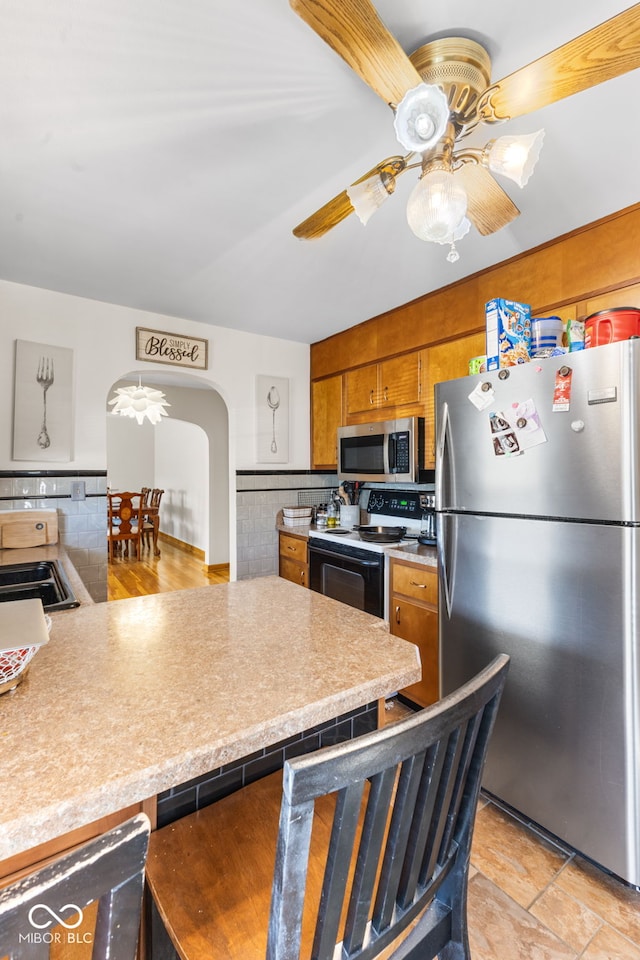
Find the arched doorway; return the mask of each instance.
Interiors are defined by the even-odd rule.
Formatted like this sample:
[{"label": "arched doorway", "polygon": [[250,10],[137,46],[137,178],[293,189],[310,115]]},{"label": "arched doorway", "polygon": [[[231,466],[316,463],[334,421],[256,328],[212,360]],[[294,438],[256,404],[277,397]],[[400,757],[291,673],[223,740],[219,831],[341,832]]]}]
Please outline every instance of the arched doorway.
[{"label": "arched doorway", "polygon": [[[230,578],[236,578],[235,537],[235,499],[230,495],[234,483],[229,470],[229,417],[226,402],[218,390],[207,381],[190,373],[135,370],[126,373],[111,387],[107,400],[112,398],[116,388],[142,382],[163,391],[169,404],[168,417],[155,427],[146,421],[141,426],[132,418],[113,416],[107,403],[107,466],[108,480],[114,470],[120,478],[125,468],[132,478],[150,477],[157,467],[162,470],[162,484],[170,511],[172,528],[190,537],[196,523],[207,565],[229,564]],[[168,478],[173,463],[177,482],[173,485]],[[116,459],[126,455],[128,463],[124,464]],[[162,434],[163,428],[170,422],[171,426]],[[146,481],[137,485],[151,485]]]}]

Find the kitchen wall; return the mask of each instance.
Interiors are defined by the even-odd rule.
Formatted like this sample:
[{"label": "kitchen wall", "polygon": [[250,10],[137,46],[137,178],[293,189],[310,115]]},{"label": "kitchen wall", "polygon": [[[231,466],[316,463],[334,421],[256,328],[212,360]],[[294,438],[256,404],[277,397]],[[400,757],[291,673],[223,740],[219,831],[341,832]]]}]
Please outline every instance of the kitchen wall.
[{"label": "kitchen wall", "polygon": [[[0,473],[17,471],[26,476],[45,470],[105,472],[107,467],[107,402],[114,382],[144,372],[164,373],[178,368],[135,360],[135,327],[140,326],[209,340],[209,370],[192,372],[224,406],[228,433],[225,467],[225,487],[228,500],[228,534],[224,541],[233,577],[235,573],[236,543],[236,470],[261,470],[257,462],[254,399],[256,374],[289,379],[289,463],[281,465],[294,470],[307,471],[309,463],[309,347],[303,344],[240,332],[220,326],[160,315],[0,280]],[[15,339],[73,348],[73,448],[70,462],[18,461],[12,460],[12,426]],[[106,569],[105,547],[93,546],[95,529],[87,540],[88,563]],[[188,402],[194,410],[203,404],[200,390],[184,391],[192,396]],[[215,301],[212,305],[212,320],[216,320]],[[213,553],[209,563],[220,562]]]},{"label": "kitchen wall", "polygon": [[276,514],[285,506],[326,502],[331,489],[336,489],[338,485],[336,474],[306,471],[299,473],[292,471],[242,471],[237,478],[237,575],[239,579],[278,573],[278,533],[275,527]]}]

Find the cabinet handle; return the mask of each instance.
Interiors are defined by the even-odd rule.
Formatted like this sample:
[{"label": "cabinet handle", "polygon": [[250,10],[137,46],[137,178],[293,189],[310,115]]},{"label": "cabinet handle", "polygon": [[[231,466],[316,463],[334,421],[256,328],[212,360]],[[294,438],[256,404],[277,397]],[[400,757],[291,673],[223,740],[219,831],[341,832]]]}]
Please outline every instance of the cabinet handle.
[{"label": "cabinet handle", "polygon": [[388,400],[388,387],[385,386],[384,389],[384,401],[387,402]]},{"label": "cabinet handle", "polygon": [[400,605],[397,605],[395,609],[395,615],[396,623],[400,625]]},{"label": "cabinet handle", "polygon": [[300,582],[303,586],[305,582],[305,572],[303,569],[300,573]]},{"label": "cabinet handle", "polygon": [[373,405],[374,403],[374,392],[373,388],[370,392],[370,404]]},{"label": "cabinet handle", "polygon": [[412,580],[411,580],[409,585],[423,589],[427,588],[426,587],[426,584],[417,582]]},{"label": "cabinet handle", "polygon": [[287,550],[294,552],[297,551],[295,550],[297,549],[290,545],[288,545],[287,548]]}]

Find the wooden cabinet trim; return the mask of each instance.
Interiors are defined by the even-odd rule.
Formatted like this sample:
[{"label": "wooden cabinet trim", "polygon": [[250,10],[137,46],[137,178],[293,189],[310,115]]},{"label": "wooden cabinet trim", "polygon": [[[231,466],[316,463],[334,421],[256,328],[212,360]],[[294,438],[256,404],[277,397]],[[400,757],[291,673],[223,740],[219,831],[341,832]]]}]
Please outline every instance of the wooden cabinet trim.
[{"label": "wooden cabinet trim", "polygon": [[[635,251],[640,234],[640,202],[479,272],[438,289],[311,345],[311,380],[337,372],[336,360],[349,356],[353,368],[483,330],[484,303],[498,294],[531,303],[534,314],[544,316],[583,301],[636,284],[640,281]],[[585,291],[585,278],[593,285]]]}]

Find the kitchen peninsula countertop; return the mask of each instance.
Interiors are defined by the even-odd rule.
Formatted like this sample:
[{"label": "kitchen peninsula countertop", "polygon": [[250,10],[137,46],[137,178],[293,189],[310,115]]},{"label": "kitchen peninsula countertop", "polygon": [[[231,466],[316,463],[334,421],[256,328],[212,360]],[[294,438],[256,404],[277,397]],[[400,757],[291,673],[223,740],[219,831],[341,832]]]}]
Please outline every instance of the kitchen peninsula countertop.
[{"label": "kitchen peninsula countertop", "polygon": [[38,652],[23,683],[0,699],[0,733],[3,761],[2,787],[0,791],[0,859],[7,858],[313,726],[326,721],[419,680],[421,674],[416,646],[392,636],[383,621],[274,576],[80,607],[55,617],[49,643]]}]

